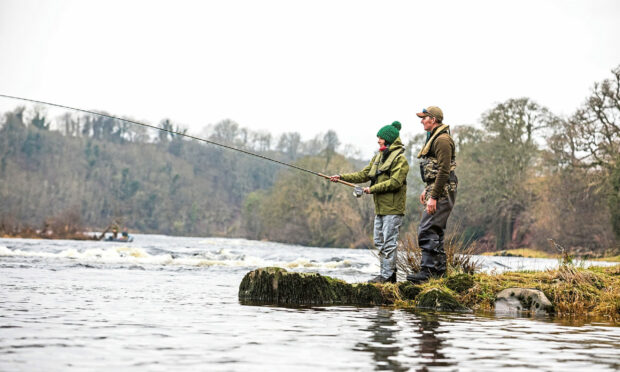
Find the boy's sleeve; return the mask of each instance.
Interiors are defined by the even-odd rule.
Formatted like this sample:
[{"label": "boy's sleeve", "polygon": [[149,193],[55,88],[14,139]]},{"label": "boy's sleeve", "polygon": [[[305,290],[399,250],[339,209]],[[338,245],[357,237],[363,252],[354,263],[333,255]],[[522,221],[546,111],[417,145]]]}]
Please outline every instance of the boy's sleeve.
[{"label": "boy's sleeve", "polygon": [[343,174],[340,175],[340,179],[344,181],[355,183],[361,183],[365,182],[370,181],[370,179],[368,175],[374,160],[374,156],[373,158],[368,165],[360,171],[358,172]]},{"label": "boy's sleeve", "polygon": [[374,185],[369,189],[372,194],[378,194],[382,193],[393,192],[401,188],[406,180],[409,169],[408,163],[404,155],[400,155],[395,159],[395,163],[391,169],[391,174],[389,179]]}]

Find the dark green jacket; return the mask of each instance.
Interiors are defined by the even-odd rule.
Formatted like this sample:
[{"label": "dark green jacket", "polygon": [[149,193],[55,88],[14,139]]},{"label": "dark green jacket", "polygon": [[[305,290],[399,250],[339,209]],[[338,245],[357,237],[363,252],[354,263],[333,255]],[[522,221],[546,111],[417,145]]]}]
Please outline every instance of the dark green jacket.
[{"label": "dark green jacket", "polygon": [[361,183],[372,181],[373,176],[377,177],[370,188],[375,204],[375,214],[380,215],[404,215],[406,204],[406,180],[409,169],[409,166],[404,151],[405,150],[400,138],[397,138],[393,144],[389,147],[389,153],[384,162],[383,156],[384,152],[378,152],[364,169],[358,172],[341,175],[341,180],[356,183]]}]

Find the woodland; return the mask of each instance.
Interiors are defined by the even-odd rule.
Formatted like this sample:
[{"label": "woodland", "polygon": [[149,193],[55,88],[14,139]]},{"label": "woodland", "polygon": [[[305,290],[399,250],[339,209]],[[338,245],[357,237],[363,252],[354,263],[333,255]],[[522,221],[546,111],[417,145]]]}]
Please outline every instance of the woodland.
[{"label": "woodland", "polygon": [[[54,118],[47,116],[45,106],[17,107],[0,118],[0,235],[17,236],[23,229],[76,228],[100,232],[113,221],[119,221],[131,232],[173,235],[239,237],[322,247],[371,248],[373,204],[370,197],[354,198],[349,187],[329,182],[317,176],[214,145],[104,117],[70,112]],[[620,65],[611,71],[610,78],[595,83],[583,102],[569,117],[561,117],[529,98],[507,99],[481,114],[480,123],[449,123],[457,149],[458,197],[449,225],[452,230],[459,230],[465,240],[476,243],[479,250],[490,251],[527,247],[548,250],[550,238],[575,253],[609,254],[620,250]],[[369,162],[344,145],[333,130],[305,142],[297,132],[278,134],[255,132],[229,119],[204,127],[201,137],[325,174],[335,174],[359,170]],[[422,189],[416,154],[425,142],[425,135],[409,136],[405,127],[401,132],[409,163],[407,212],[402,232],[415,232],[422,208],[417,199]],[[170,119],[163,119],[158,127],[185,134],[187,130]]]}]

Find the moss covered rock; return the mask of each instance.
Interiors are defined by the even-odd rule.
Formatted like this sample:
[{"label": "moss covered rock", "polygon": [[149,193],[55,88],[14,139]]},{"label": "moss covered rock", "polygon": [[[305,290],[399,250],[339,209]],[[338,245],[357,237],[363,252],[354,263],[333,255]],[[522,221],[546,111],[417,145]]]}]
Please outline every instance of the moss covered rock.
[{"label": "moss covered rock", "polygon": [[314,273],[306,273],[288,272],[284,269],[275,267],[266,267],[249,272],[243,279],[239,288],[239,299],[243,302],[254,302],[272,304],[311,305],[346,304],[355,305],[378,305],[386,302],[377,286],[365,283],[355,284],[349,284],[343,281]]},{"label": "moss covered rock", "polygon": [[474,286],[474,276],[467,274],[456,274],[458,275],[451,276],[446,279],[445,282],[446,287],[458,293],[463,293]]},{"label": "moss covered rock", "polygon": [[417,307],[421,308],[438,310],[443,311],[469,311],[469,309],[460,304],[455,297],[448,292],[440,288],[429,288],[416,297]]},{"label": "moss covered rock", "polygon": [[398,288],[400,292],[402,299],[407,300],[415,300],[415,298],[419,295],[422,290],[422,286],[412,284],[411,282],[406,281],[404,282],[399,283]]}]

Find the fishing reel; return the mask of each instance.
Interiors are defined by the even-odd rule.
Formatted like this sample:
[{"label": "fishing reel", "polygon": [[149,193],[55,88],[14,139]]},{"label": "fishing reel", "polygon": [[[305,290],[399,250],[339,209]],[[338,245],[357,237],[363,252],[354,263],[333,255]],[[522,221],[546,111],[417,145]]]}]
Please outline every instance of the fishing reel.
[{"label": "fishing reel", "polygon": [[360,198],[363,194],[363,188],[359,186],[357,186],[354,188],[353,195],[356,196],[358,198]]}]

